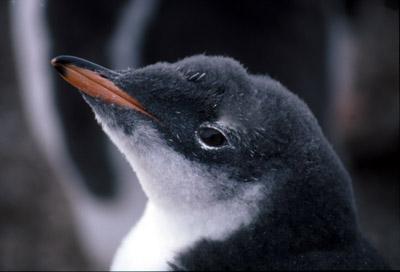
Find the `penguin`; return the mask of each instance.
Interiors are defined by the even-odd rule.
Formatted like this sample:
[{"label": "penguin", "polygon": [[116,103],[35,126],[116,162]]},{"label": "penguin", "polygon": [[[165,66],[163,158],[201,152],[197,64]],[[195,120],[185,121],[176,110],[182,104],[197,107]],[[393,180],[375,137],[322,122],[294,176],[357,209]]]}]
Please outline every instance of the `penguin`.
[{"label": "penguin", "polygon": [[195,55],[172,63],[160,62],[138,69],[115,71],[76,57],[59,55],[50,62],[65,80],[79,89],[104,131],[123,154],[134,170],[148,199],[143,216],[122,241],[111,266],[112,270],[232,270],[384,269],[389,268],[382,256],[360,231],[350,177],[320,128],[317,121],[305,103],[281,84],[267,75],[253,75],[233,58],[217,56]]}]

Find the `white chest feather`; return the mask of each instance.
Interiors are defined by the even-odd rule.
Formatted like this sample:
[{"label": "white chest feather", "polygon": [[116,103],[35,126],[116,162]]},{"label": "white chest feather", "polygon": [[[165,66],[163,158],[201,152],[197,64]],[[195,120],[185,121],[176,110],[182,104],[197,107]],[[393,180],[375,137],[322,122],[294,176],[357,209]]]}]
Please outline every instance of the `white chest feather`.
[{"label": "white chest feather", "polygon": [[172,214],[167,211],[159,209],[151,203],[148,203],[143,217],[125,238],[118,250],[111,268],[114,271],[128,270],[153,271],[164,271],[170,269],[168,262],[174,262],[174,257],[181,252],[203,238],[214,240],[223,240],[238,228],[251,222],[252,214],[239,207],[226,207],[226,203],[212,210],[185,214]]},{"label": "white chest feather", "polygon": [[142,219],[138,223],[125,238],[122,243],[116,254],[112,265],[111,270],[116,271],[125,271],[129,270],[138,271],[163,271],[168,270],[168,260],[172,260],[174,255],[174,251],[186,244],[178,240],[174,241],[172,237],[177,235],[173,233],[173,229],[163,226],[162,222],[157,222],[157,220],[155,212],[150,205],[148,205]]}]

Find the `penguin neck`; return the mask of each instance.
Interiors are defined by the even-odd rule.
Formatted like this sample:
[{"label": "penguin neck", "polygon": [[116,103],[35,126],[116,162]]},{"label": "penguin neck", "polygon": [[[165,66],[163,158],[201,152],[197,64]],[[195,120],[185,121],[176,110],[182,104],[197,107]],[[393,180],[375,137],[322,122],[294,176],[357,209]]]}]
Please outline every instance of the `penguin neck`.
[{"label": "penguin neck", "polygon": [[[231,233],[242,226],[250,223],[252,218],[247,209],[247,207],[237,205],[237,203],[226,203],[213,205],[204,209],[176,209],[166,208],[150,201],[147,204],[146,212],[142,220],[149,220],[155,222],[162,223],[170,235],[173,236],[196,240],[202,238],[206,238],[216,240],[220,240],[225,238]],[[232,211],[236,211],[233,217]]]},{"label": "penguin neck", "polygon": [[[259,211],[258,201],[265,197],[262,185],[242,184],[239,189],[224,173],[218,175],[209,173],[208,169],[189,160],[169,147],[160,137],[159,133],[152,127],[138,125],[133,134],[129,137],[105,124],[103,128],[125,156],[135,172],[149,200],[143,216],[126,237],[118,251],[112,267],[113,270],[169,270],[168,262],[174,262],[174,256],[202,239],[222,240],[243,226],[250,224]],[[220,198],[216,193],[219,189],[225,189],[229,192],[235,189],[236,193],[227,194]]]}]

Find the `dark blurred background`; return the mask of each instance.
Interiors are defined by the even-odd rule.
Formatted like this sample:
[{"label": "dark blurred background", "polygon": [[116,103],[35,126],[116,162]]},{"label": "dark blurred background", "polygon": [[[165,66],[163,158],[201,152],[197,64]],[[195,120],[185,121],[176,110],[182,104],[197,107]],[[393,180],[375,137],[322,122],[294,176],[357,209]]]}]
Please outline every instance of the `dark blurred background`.
[{"label": "dark blurred background", "polygon": [[[361,228],[381,252],[393,268],[400,269],[399,159],[399,16],[398,1],[383,0],[299,1],[229,1],[181,0],[85,1],[0,0],[0,68],[1,89],[0,94],[0,270],[76,270],[107,269],[115,247],[125,230],[122,226],[116,238],[109,232],[124,224],[116,220],[109,227],[100,222],[90,226],[104,232],[92,239],[117,240],[103,246],[110,248],[101,253],[92,250],[103,241],[92,244],[82,237],[82,227],[86,217],[84,205],[93,206],[115,213],[123,191],[114,166],[109,143],[78,93],[48,70],[51,57],[63,54],[75,55],[115,69],[133,68],[161,61],[173,62],[186,56],[202,53],[231,56],[243,63],[251,73],[268,74],[280,81],[307,102],[350,173],[352,177]],[[52,151],[42,137],[53,135],[51,131],[34,131],[38,127],[46,127],[45,120],[36,119],[30,107],[40,97],[34,79],[28,76],[39,71],[44,64],[43,73],[50,81],[52,111],[43,114],[56,115],[63,135],[64,155],[79,175],[80,185],[64,181],[63,166],[52,160]],[[32,28],[27,34],[18,23],[31,17],[18,17],[26,12],[24,1],[39,11],[46,35]],[[35,44],[34,40],[45,41],[44,56],[32,50],[30,54],[38,59],[30,58],[26,50]],[[134,208],[139,216],[145,199],[139,194]],[[32,26],[38,19],[32,15]],[[131,202],[123,202],[126,209]]]}]

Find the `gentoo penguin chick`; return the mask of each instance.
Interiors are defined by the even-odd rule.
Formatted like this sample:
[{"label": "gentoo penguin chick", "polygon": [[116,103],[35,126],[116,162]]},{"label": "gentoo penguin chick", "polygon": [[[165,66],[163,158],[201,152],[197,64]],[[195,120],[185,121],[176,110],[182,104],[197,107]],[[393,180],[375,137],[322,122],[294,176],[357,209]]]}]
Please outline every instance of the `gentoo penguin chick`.
[{"label": "gentoo penguin chick", "polygon": [[280,269],[376,269],[387,268],[384,260],[359,231],[353,194],[349,177],[307,106],[297,97],[276,81],[267,76],[251,75],[237,62],[229,58],[198,55],[173,63],[159,63],[135,70],[113,71],[76,57],[62,56],[53,59],[52,63],[64,79],[82,91],[83,97],[92,108],[103,129],[127,159],[136,173],[149,200],[143,216],[123,241],[112,264],[112,270],[257,270]]}]

